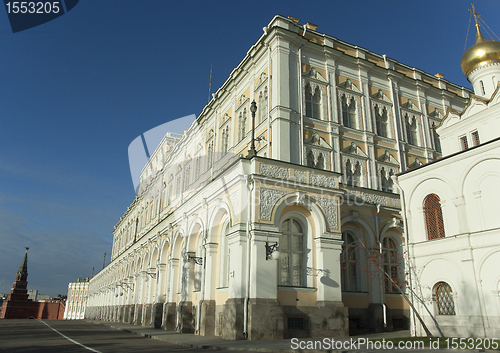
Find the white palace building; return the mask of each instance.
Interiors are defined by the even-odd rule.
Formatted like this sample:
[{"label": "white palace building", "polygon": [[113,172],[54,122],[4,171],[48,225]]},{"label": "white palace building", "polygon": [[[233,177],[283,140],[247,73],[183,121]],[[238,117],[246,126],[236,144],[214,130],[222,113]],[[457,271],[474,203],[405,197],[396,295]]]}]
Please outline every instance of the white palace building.
[{"label": "white palace building", "polygon": [[[412,314],[400,291],[407,291],[405,282],[407,238],[404,227],[400,197],[392,176],[434,161],[453,151],[463,115],[448,112],[462,111],[467,105],[464,133],[475,122],[482,142],[492,138],[498,118],[491,114],[491,125],[477,117],[475,113],[498,102],[488,81],[488,93],[469,102],[472,91],[444,80],[441,74],[435,76],[317,31],[317,26],[277,15],[188,129],[181,135],[166,134],[142,171],[138,195],[115,226],[111,263],[90,280],[85,317],[130,323],[229,339],[268,339],[311,336],[339,337],[351,334],[408,328]],[[471,265],[490,254],[483,248],[480,255],[468,250],[473,234],[464,234],[466,228],[480,231],[478,241],[483,245],[492,234],[482,231],[494,221],[493,194],[475,194],[484,185],[493,185],[496,174],[489,176],[470,167],[474,184],[448,190],[435,184],[405,195],[421,214],[422,194],[435,193],[446,206],[443,213],[446,238],[425,242],[425,227],[414,219],[411,240],[415,266],[422,266],[416,255],[429,250],[442,252],[448,236],[459,242],[464,255],[457,256],[456,280],[435,279],[449,284],[455,294],[462,282],[476,277]],[[494,142],[469,150],[459,163],[479,162],[474,153],[484,155]],[[482,283],[489,296],[473,303],[484,310],[487,300],[498,300],[498,277],[496,297],[492,297],[493,282]],[[473,208],[466,223],[456,221],[463,207]],[[410,181],[411,172],[400,176],[403,188],[423,181]],[[442,262],[437,262],[422,274],[438,275]],[[449,168],[446,159],[422,169]],[[460,310],[461,293],[457,297],[457,313],[464,321],[469,313]],[[475,224],[479,204],[483,205],[484,222]],[[492,268],[493,256],[482,267]],[[499,161],[484,161],[485,169]],[[466,176],[455,171],[451,179]],[[445,137],[439,142],[438,132]]]},{"label": "white palace building", "polygon": [[398,177],[401,188],[409,237],[409,254],[413,269],[412,284],[421,300],[418,305],[428,327],[435,334],[440,334],[430,314],[434,317],[443,333],[450,337],[500,337],[500,262],[500,216],[498,205],[500,197],[500,87],[498,83],[500,76],[500,42],[484,39],[476,17],[476,44],[466,51],[461,62],[462,70],[472,84],[474,91],[463,110],[455,111],[450,109],[435,131],[439,134],[443,156],[440,160],[414,170],[401,173]]}]

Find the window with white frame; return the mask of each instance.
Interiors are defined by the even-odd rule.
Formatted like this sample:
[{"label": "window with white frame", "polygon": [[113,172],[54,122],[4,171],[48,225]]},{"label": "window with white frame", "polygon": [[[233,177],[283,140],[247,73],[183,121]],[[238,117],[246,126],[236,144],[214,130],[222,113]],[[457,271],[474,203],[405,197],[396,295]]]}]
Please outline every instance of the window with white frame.
[{"label": "window with white frame", "polygon": [[247,111],[245,107],[239,114],[238,121],[238,142],[242,141],[245,137],[246,135],[247,115]]},{"label": "window with white frame", "polygon": [[306,116],[317,119],[321,119],[321,92],[319,87],[312,88],[308,82],[305,87],[305,94]]},{"label": "window with white frame", "polygon": [[213,160],[214,144],[213,139],[209,141],[207,147],[207,170],[211,169],[213,164]]},{"label": "window with white frame", "polygon": [[[384,237],[382,244],[382,256],[383,268],[386,275],[384,275],[385,285],[385,293],[399,293],[397,286],[400,286],[399,279],[399,264],[398,247],[396,241],[389,237]],[[390,276],[391,280],[386,276]]]},{"label": "window with white frame", "polygon": [[350,100],[348,98],[344,93],[341,97],[341,105],[342,121],[344,126],[349,127],[355,129],[357,128],[356,115],[356,101],[354,97],[351,97]]},{"label": "window with white frame", "polygon": [[442,152],[441,147],[439,135],[436,130],[436,123],[434,122],[433,121],[431,129],[433,137],[434,147],[437,152]]},{"label": "window with white frame", "polygon": [[459,138],[461,150],[463,151],[468,149],[469,147],[468,148],[468,143],[467,136],[464,135]]},{"label": "window with white frame", "polygon": [[388,112],[386,107],[384,107],[380,108],[377,104],[374,107],[374,111],[376,123],[376,131],[379,136],[385,137],[389,137],[388,130],[389,132],[388,125],[389,127],[388,116]]},{"label": "window with white frame", "polygon": [[417,120],[415,116],[411,116],[408,114],[406,114],[404,119],[405,123],[407,142],[412,145],[418,145],[418,135]]},{"label": "window with white frame", "polygon": [[478,146],[480,143],[479,135],[478,131],[475,131],[471,133],[472,140],[473,144],[473,146]]},{"label": "window with white frame", "polygon": [[267,86],[265,86],[264,89],[259,92],[257,112],[257,118],[258,116],[257,124],[259,124],[265,120],[267,116],[268,110],[267,105],[268,97],[268,93]]},{"label": "window with white frame", "polygon": [[280,245],[279,249],[281,254],[279,260],[280,271],[279,284],[283,286],[305,286],[304,263],[305,263],[304,259],[305,253],[304,249],[305,245],[305,235],[301,225],[295,218],[289,218],[282,222],[280,229],[281,233]]},{"label": "window with white frame", "polygon": [[224,127],[222,131],[221,142],[221,149],[222,155],[226,154],[228,151],[229,132],[229,124]]}]

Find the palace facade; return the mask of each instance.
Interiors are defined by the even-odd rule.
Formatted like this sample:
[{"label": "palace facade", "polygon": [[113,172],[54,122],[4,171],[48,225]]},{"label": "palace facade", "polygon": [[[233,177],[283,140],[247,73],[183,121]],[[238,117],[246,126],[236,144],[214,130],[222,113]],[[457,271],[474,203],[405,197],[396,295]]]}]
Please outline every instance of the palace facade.
[{"label": "palace facade", "polygon": [[408,328],[410,311],[399,291],[405,288],[405,237],[400,216],[401,204],[391,176],[435,160],[441,156],[441,147],[435,129],[448,109],[462,110],[471,91],[386,57],[319,32],[316,25],[277,15],[269,23],[261,36],[193,123],[174,144],[166,135],[142,171],[138,195],[115,226],[111,263],[90,280],[85,317],[126,322],[203,335],[215,335],[230,339],[266,339],[307,336],[342,337],[349,334]]}]

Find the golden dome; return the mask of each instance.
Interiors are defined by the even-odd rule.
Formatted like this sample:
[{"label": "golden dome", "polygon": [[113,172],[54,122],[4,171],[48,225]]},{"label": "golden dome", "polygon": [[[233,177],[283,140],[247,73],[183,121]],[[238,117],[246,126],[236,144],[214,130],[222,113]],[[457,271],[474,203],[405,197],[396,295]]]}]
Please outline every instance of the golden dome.
[{"label": "golden dome", "polygon": [[485,40],[485,39],[480,31],[478,23],[476,25],[477,32],[476,35],[476,44],[474,45],[465,52],[461,60],[461,66],[462,70],[466,76],[477,66],[487,64],[488,62],[500,60],[500,42],[492,40]]}]

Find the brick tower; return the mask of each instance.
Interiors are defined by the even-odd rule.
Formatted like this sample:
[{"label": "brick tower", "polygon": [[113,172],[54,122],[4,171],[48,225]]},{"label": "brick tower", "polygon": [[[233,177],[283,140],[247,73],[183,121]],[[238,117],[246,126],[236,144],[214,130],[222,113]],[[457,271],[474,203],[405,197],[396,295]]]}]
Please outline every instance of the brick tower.
[{"label": "brick tower", "polygon": [[0,312],[0,319],[7,318],[26,318],[33,315],[35,312],[33,305],[29,305],[34,302],[28,299],[27,286],[27,278],[28,274],[27,269],[27,253],[29,248],[26,246],[26,251],[21,265],[16,275],[16,279],[11,290],[11,292],[8,296],[6,301],[4,301]]}]

